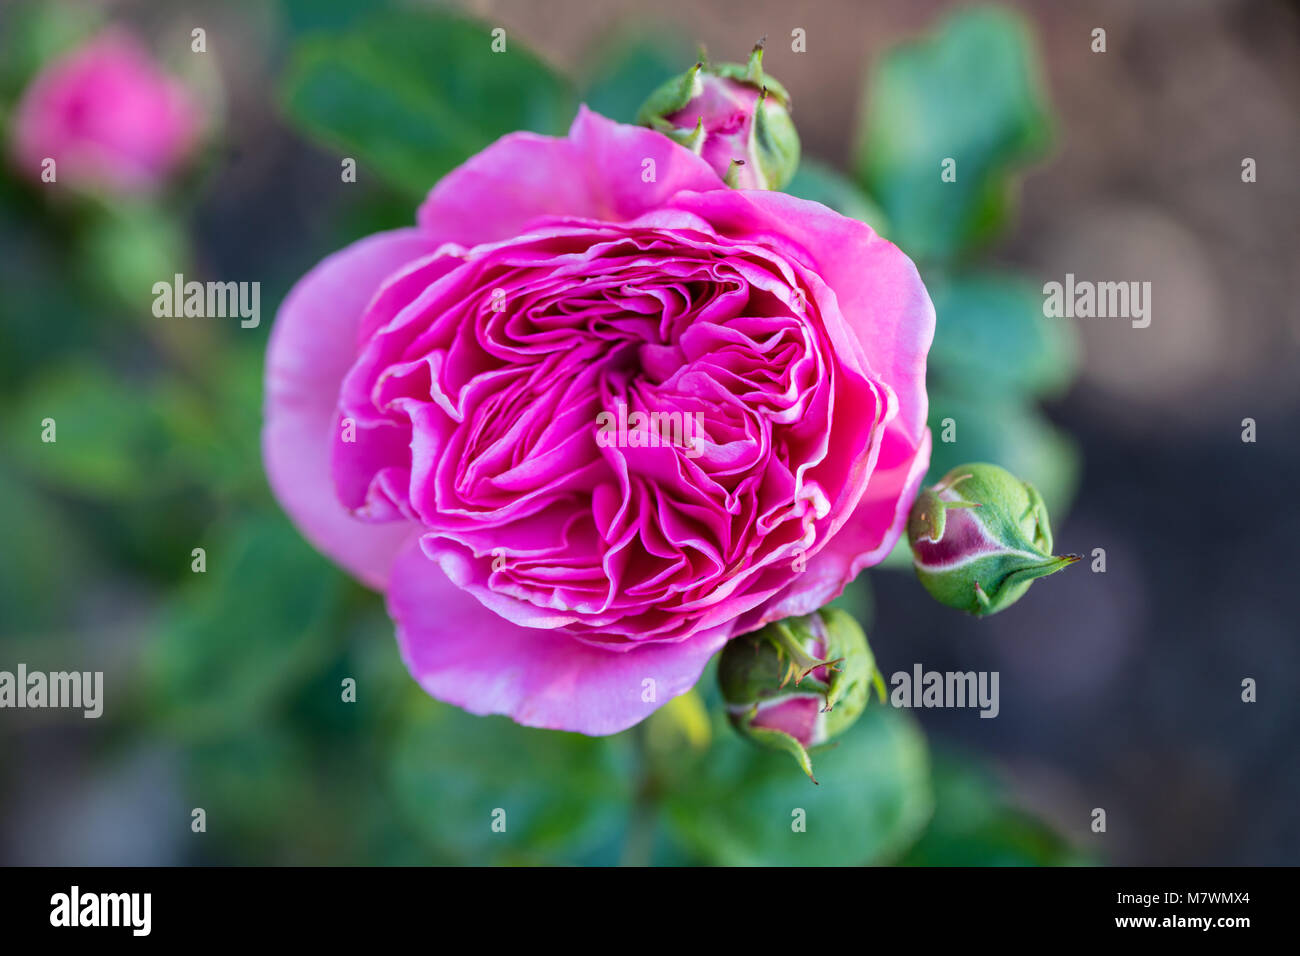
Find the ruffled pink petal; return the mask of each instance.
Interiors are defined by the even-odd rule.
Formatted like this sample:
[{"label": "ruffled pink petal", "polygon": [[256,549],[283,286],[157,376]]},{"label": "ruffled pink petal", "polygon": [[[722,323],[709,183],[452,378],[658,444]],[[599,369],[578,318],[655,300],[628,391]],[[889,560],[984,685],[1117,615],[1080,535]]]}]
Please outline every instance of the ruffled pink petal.
[{"label": "ruffled pink petal", "polygon": [[805,568],[794,581],[761,607],[744,615],[737,621],[734,631],[737,635],[750,632],[774,620],[809,614],[838,597],[860,571],[879,563],[890,553],[902,533],[913,502],[929,465],[931,446],[930,431],[925,429],[918,448],[912,448],[906,438],[896,429],[887,433],[871,482],[852,515],[825,546],[808,560]]},{"label": "ruffled pink petal", "polygon": [[316,547],[373,588],[383,589],[394,557],[415,531],[413,523],[367,524],[348,513],[338,499],[331,476],[330,453],[341,383],[356,356],[358,328],[365,308],[391,274],[408,263],[435,250],[437,243],[414,228],[377,234],[363,239],[324,259],[295,285],[279,310],[267,350],[262,448],[269,483],[278,500],[303,533]]},{"label": "ruffled pink petal", "polygon": [[[529,222],[545,217],[575,217],[611,221],[627,221],[662,206],[680,190],[706,191],[725,188],[719,178],[705,161],[658,132],[609,120],[581,106],[566,139],[521,132],[505,136],[445,176],[432,190],[417,214],[421,228],[443,240],[470,245],[507,239],[524,233]],[[653,181],[645,181],[653,170]]]},{"label": "ruffled pink petal", "polygon": [[866,491],[853,514],[832,540],[809,563],[809,570],[821,574],[842,574],[846,583],[861,571],[882,561],[894,547],[903,531],[912,505],[929,465],[931,448],[930,431],[925,429],[919,447],[912,447],[906,435],[896,430],[887,433],[876,470]]},{"label": "ruffled pink petal", "polygon": [[675,197],[671,204],[703,216],[721,233],[747,239],[768,235],[779,247],[799,246],[813,261],[807,264],[833,289],[841,312],[857,338],[857,348],[865,353],[871,371],[892,388],[899,399],[899,425],[914,447],[919,445],[928,414],[928,401],[925,386],[926,356],[933,338],[935,322],[934,308],[915,266],[905,254],[862,222],[844,217],[822,205],[773,191],[715,190]]},{"label": "ruffled pink petal", "polygon": [[[523,725],[595,735],[614,734],[635,724],[672,698],[688,691],[698,680],[705,665],[726,640],[721,630],[698,634],[683,642],[650,644],[621,652],[595,647],[555,631],[525,627],[508,622],[451,582],[441,568],[424,554],[417,542],[411,542],[394,562],[388,592],[388,611],[396,622],[399,646],[410,673],[430,695],[476,714],[504,714]],[[651,686],[654,700],[643,700]]]}]

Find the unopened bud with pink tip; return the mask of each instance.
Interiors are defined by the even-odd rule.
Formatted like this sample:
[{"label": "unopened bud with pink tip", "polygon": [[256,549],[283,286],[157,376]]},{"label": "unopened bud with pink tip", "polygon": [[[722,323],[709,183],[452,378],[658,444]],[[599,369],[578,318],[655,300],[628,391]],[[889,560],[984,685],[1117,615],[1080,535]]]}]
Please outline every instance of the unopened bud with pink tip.
[{"label": "unopened bud with pink tip", "polygon": [[861,628],[851,616],[836,608],[824,608],[814,614],[782,620],[728,642],[719,661],[718,680],[732,726],[753,742],[790,753],[815,784],[809,751],[832,741],[856,721],[866,707],[873,686],[884,700],[884,684]]},{"label": "unopened bud with pink tip", "polygon": [[1034,580],[1055,573],[1080,559],[1075,555],[1057,556],[1052,554],[1052,534],[1046,507],[1036,488],[999,467],[988,464],[971,464],[952,469],[937,484],[920,492],[909,515],[908,536],[916,572],[925,589],[939,602],[981,617],[998,612],[1020,599]]},{"label": "unopened bud with pink tip", "polygon": [[664,133],[706,160],[731,188],[781,190],[795,174],[800,156],[800,142],[790,115],[790,98],[783,85],[762,70],[762,45],[755,46],[746,65],[727,63],[711,66],[703,59],[685,73],[665,83],[648,98],[638,113],[637,122]]}]

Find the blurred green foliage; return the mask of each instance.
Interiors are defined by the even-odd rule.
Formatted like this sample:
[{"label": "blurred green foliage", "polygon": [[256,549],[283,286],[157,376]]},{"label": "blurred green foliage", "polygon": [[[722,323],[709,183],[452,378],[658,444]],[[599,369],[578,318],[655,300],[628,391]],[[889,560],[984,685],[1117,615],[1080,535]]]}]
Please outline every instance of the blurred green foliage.
[{"label": "blurred green foliage", "polygon": [[801,198],[822,203],[845,216],[867,223],[881,236],[889,238],[889,230],[884,213],[869,195],[855,182],[832,167],[812,158],[804,158],[800,163],[798,170],[785,191]]},{"label": "blurred green foliage", "polygon": [[317,671],[334,648],[338,635],[330,625],[339,615],[344,581],[340,572],[310,547],[282,515],[254,513],[199,539],[200,555],[191,554],[191,563],[212,561],[212,570],[193,574],[163,607],[157,638],[147,647],[142,663],[149,712],[186,737],[200,738],[261,721],[286,689]]},{"label": "blurred green foliage", "polygon": [[[103,732],[177,754],[189,803],[206,808],[210,838],[191,851],[195,863],[690,863],[727,864],[1073,862],[1060,838],[1015,810],[979,773],[942,763],[933,771],[924,736],[911,716],[874,705],[842,742],[816,756],[820,787],[812,786],[784,755],[756,751],[729,731],[706,672],[698,696],[661,710],[642,728],[606,739],[524,729],[500,717],[478,718],[428,699],[403,669],[380,601],[315,554],[272,503],[260,471],[260,361],[267,331],[152,318],[146,288],[178,271],[193,274],[183,202],[172,196],[150,205],[48,199],[40,190],[0,177],[0,436],[0,519],[11,545],[0,550],[0,633],[7,651],[93,639],[87,597],[109,590],[125,618],[147,621],[144,637],[115,650],[114,672],[130,674],[131,707],[106,714]],[[1005,224],[1010,167],[1037,153],[1047,125],[1026,31],[1009,13],[965,13],[877,64],[856,179],[809,160],[790,189],[871,223],[918,259],[934,293],[939,319],[931,375],[934,416],[958,419],[959,444],[936,444],[935,470],[947,470],[947,456],[994,459],[1036,482],[1059,505],[1074,480],[1073,450],[1035,405],[1069,385],[1074,346],[1060,328],[1047,325],[1025,280],[977,269],[963,260]],[[575,88],[510,36],[506,54],[491,53],[489,27],[428,10],[362,15],[355,4],[283,2],[289,60],[281,100],[296,127],[387,179],[393,195],[420,196],[448,169],[512,129],[563,132],[574,113]],[[603,44],[578,84],[592,107],[627,121],[644,95],[692,53],[644,35]],[[0,116],[39,62],[84,34],[63,4],[24,1],[7,10]],[[396,204],[361,211],[339,204],[334,230],[352,238],[395,215]],[[840,600],[869,625],[871,594],[865,578]],[[938,194],[938,159],[959,157],[958,189]],[[39,441],[44,418],[57,420],[57,442]],[[806,811],[806,833],[792,829],[794,807]],[[193,548],[204,548],[205,571],[193,571]],[[490,829],[497,809],[506,812],[506,832]],[[343,700],[347,680],[356,681],[356,703]]]},{"label": "blurred green foliage", "polygon": [[620,31],[597,42],[581,78],[580,86],[582,102],[597,113],[620,122],[633,123],[640,107],[652,91],[658,89],[665,81],[685,71],[695,60],[697,54],[682,35],[639,29],[633,32]]},{"label": "blurred green foliage", "polygon": [[305,130],[384,175],[413,194],[421,197],[442,175],[501,136],[517,130],[563,134],[575,113],[576,101],[571,85],[524,48],[511,49],[508,37],[505,52],[493,52],[491,36],[482,25],[440,14],[406,12],[379,16],[345,32],[315,34],[299,42],[284,88],[287,110]]},{"label": "blurred green foliage", "polygon": [[936,806],[927,830],[898,862],[909,866],[1050,866],[1089,865],[1095,861],[1073,848],[1058,834],[1038,819],[1013,805],[1004,790],[988,771],[974,764],[969,758],[940,752],[934,759],[933,778]]},{"label": "blurred green foliage", "polygon": [[846,865],[892,861],[918,837],[933,810],[925,739],[910,715],[875,703],[833,746],[813,753],[819,786],[792,772],[792,762],[786,753],[760,750],[737,736],[719,719],[712,748],[687,770],[676,775],[679,787],[665,798],[669,822],[692,852],[707,863],[722,865]]},{"label": "blurred green foliage", "polygon": [[432,701],[428,706],[413,707],[397,738],[390,765],[390,777],[398,805],[411,829],[441,858],[468,864],[488,862],[547,863],[611,863],[627,825],[635,780],[635,765],[629,735],[601,738],[521,727],[502,717],[478,717]]},{"label": "blurred green foliage", "polygon": [[1062,394],[1077,373],[1076,334],[1070,325],[1045,317],[1036,284],[1021,276],[986,271],[974,261],[1011,227],[1018,188],[1017,171],[1044,156],[1053,136],[1050,111],[1032,34],[1019,14],[997,6],[973,6],[946,16],[929,35],[899,44],[872,65],[862,100],[862,117],[853,165],[859,183],[880,206],[889,224],[888,236],[916,261],[932,295],[938,322],[929,361],[930,425],[936,441],[928,483],[964,462],[987,461],[1004,466],[1038,487],[1057,523],[1069,507],[1078,481],[1079,457],[1072,440],[1043,417],[1039,401]]},{"label": "blurred green foliage", "polygon": [[[1012,204],[1011,169],[1041,156],[1050,138],[1050,121],[1031,36],[1019,15],[996,7],[971,7],[949,16],[931,36],[897,46],[878,60],[871,74],[856,163],[859,178],[878,199],[894,226],[894,239],[918,262],[949,261],[995,237],[1007,224]],[[955,180],[940,177],[943,162],[954,159]]]}]

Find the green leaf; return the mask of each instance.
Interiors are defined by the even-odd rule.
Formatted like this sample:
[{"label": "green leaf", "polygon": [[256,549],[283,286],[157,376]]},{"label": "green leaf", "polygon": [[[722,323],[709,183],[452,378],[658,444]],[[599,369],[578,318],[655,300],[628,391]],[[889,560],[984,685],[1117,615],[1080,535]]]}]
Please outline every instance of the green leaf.
[{"label": "green leaf", "polygon": [[[256,723],[293,688],[323,667],[337,650],[337,624],[344,581],[340,573],[308,545],[280,514],[274,512],[245,518],[226,532],[194,543],[205,550],[206,572],[194,574],[165,607],[158,631],[144,652],[143,669],[148,699],[164,730],[192,738]],[[191,553],[179,553],[174,560],[192,567]]]},{"label": "green leaf", "polygon": [[822,203],[844,216],[867,223],[878,234],[884,236],[888,233],[884,214],[872,199],[854,182],[831,167],[817,160],[805,157],[801,160],[795,175],[784,191],[797,197]]},{"label": "green leaf", "polygon": [[[1009,218],[1012,204],[1011,170],[1042,155],[1050,139],[1050,120],[1032,36],[1019,15],[996,6],[965,9],[944,20],[935,35],[894,48],[882,58],[871,75],[855,165],[860,179],[880,203],[893,229],[891,238],[913,258],[924,261],[948,259],[975,248],[995,236]],[[944,160],[955,159],[955,182],[941,180]]]},{"label": "green leaf", "polygon": [[608,118],[625,123],[634,123],[639,108],[649,95],[673,76],[683,73],[695,63],[695,54],[682,37],[639,33],[603,39],[592,47],[600,52],[585,69],[582,87],[582,100],[593,110]]},{"label": "green leaf", "polygon": [[[375,746],[377,739],[390,740],[395,730],[407,722],[412,699],[424,700],[424,695],[413,681],[393,637],[394,628],[381,596],[357,586],[352,589],[352,597],[359,599],[348,603],[357,610],[347,615],[344,639],[332,661],[295,690],[282,714],[294,723],[301,735],[334,752],[342,745],[355,746],[367,751],[375,763],[387,766],[387,752]],[[346,679],[356,682],[347,687],[356,693],[343,700]],[[374,785],[384,787],[384,781],[375,778]]]},{"label": "green leaf", "polygon": [[262,504],[270,501],[262,462],[260,442],[262,419],[264,351],[255,344],[214,350],[210,344],[204,354],[204,365],[209,374],[206,388],[202,390],[172,390],[168,408],[168,419],[176,441],[175,451],[189,475],[201,475],[204,489],[213,496]]},{"label": "green leaf", "polygon": [[1041,396],[1061,394],[1073,380],[1077,365],[1077,338],[1074,327],[1061,320],[1048,318],[1043,315],[1043,297],[1036,287],[1021,278],[993,273],[968,273],[929,283],[937,318],[935,337],[929,356],[930,385],[943,389]]},{"label": "green leaf", "polygon": [[296,51],[283,90],[288,114],[307,132],[358,161],[360,178],[371,169],[416,196],[423,195],[448,171],[504,134],[518,130],[562,134],[574,116],[577,104],[569,85],[509,35],[505,52],[493,53],[491,28],[434,11],[382,14],[342,34],[321,34],[303,40]]},{"label": "green leaf", "polygon": [[214,856],[202,862],[239,863],[251,860],[261,864],[286,863],[310,864],[339,859],[340,826],[350,822],[345,819],[331,819],[326,804],[337,797],[338,786],[320,786],[312,774],[310,755],[302,740],[280,723],[271,722],[228,735],[199,741],[180,752],[191,806],[204,809],[207,839],[194,851]]},{"label": "green leaf", "polygon": [[[925,480],[926,486],[935,483],[949,470],[964,463],[987,462],[1001,466],[1023,480],[1029,481],[1042,495],[1055,525],[1069,508],[1078,484],[1081,457],[1073,440],[1049,421],[1033,406],[1016,400],[971,393],[959,393],[931,388],[929,422],[934,441],[930,469]],[[955,442],[944,441],[945,434],[954,434]],[[952,432],[945,431],[948,418],[952,423]]]},{"label": "green leaf", "polygon": [[27,631],[33,631],[65,622],[76,614],[76,602],[63,599],[62,592],[68,582],[80,580],[89,570],[87,550],[79,527],[61,510],[37,491],[18,480],[4,469],[0,469],[0,527],[4,528],[5,546],[0,549],[0,632],[8,637]]},{"label": "green leaf", "polygon": [[[267,497],[259,450],[262,393],[261,352],[253,348],[218,349],[208,342],[200,356],[213,381],[205,388],[177,378],[133,380],[132,376],[82,358],[54,368],[35,381],[15,402],[0,428],[13,461],[53,490],[69,493],[91,501],[153,503],[170,494],[211,495],[262,501]],[[166,327],[180,335],[198,327],[188,324],[199,320],[149,320],[155,323],[183,323]],[[54,441],[44,441],[47,419],[53,419]],[[204,522],[193,501],[188,510]]]},{"label": "green leaf", "polygon": [[92,6],[60,0],[22,0],[0,4],[0,117],[4,114],[5,100],[14,100],[35,74],[52,60],[67,53],[89,39],[103,25],[104,13]]},{"label": "green leaf", "polygon": [[392,0],[370,0],[365,4],[359,4],[352,0],[280,0],[281,15],[287,28],[294,34],[301,34],[324,31],[336,31],[348,28],[364,15],[373,13],[380,9],[392,9]]},{"label": "green leaf", "polygon": [[1012,805],[999,786],[986,771],[964,758],[936,756],[934,770],[936,805],[934,816],[920,839],[900,862],[911,866],[1055,866],[1084,864],[1090,861],[1047,825]]},{"label": "green leaf", "polygon": [[[37,381],[18,402],[5,424],[7,443],[15,461],[58,489],[94,497],[151,497],[176,486],[185,473],[174,453],[176,433],[169,422],[168,407],[163,388],[149,383],[132,383],[100,366],[81,361],[61,366]],[[54,441],[43,441],[47,419],[53,419]]]},{"label": "green leaf", "polygon": [[189,271],[190,257],[187,238],[180,224],[156,205],[145,202],[110,202],[96,208],[79,238],[79,260],[95,287],[116,296],[124,308],[151,319],[149,305],[153,300],[152,288],[159,280],[169,282],[174,274]]},{"label": "green leaf", "polygon": [[67,267],[68,250],[57,234],[55,223],[31,187],[0,175],[0,246],[7,250],[0,258],[0,289],[5,290],[0,309],[0,390],[7,399],[30,384],[63,357],[76,350],[97,353],[112,346],[115,337],[100,297],[85,296],[83,284],[75,281],[81,270]]},{"label": "green leaf", "polygon": [[[667,821],[676,837],[706,862],[721,865],[851,865],[888,861],[906,849],[924,827],[932,808],[925,740],[913,719],[888,707],[872,705],[834,747],[814,751],[813,760],[820,786],[812,784],[785,753],[760,750],[723,725],[715,732],[715,744],[690,774],[681,775],[666,800]],[[806,831],[796,833],[797,810],[804,810]]]},{"label": "green leaf", "polygon": [[[398,737],[391,766],[391,781],[398,805],[414,830],[437,852],[463,863],[507,862],[518,863],[610,861],[595,855],[615,847],[626,827],[634,777],[625,737],[592,738],[576,734],[521,727],[502,717],[477,717],[427,698],[414,703],[410,721]],[[492,830],[504,811],[504,832]]]}]

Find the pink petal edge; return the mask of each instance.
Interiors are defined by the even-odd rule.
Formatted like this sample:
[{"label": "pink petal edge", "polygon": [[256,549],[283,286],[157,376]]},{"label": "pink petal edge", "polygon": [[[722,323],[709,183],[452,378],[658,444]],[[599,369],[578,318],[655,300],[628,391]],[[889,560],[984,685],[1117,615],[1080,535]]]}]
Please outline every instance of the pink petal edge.
[{"label": "pink petal edge", "polygon": [[412,523],[367,524],[352,516],[338,500],[330,474],[330,449],[341,382],[356,356],[356,334],[366,307],[390,274],[437,247],[437,243],[416,229],[408,228],[369,236],[325,258],[293,287],[278,312],[267,349],[262,447],[266,471],[273,493],[301,531],[317,548],[374,589],[383,590],[396,553],[418,531]]},{"label": "pink petal edge", "polygon": [[[410,542],[393,565],[388,593],[388,611],[396,622],[399,647],[410,673],[429,695],[478,715],[504,714],[522,725],[594,735],[614,734],[634,725],[672,698],[691,690],[713,654],[726,642],[724,629],[701,633],[677,644],[652,644],[627,653],[613,653],[545,629],[522,627],[505,620],[449,580],[438,564],[427,558],[417,542]],[[642,700],[653,687],[653,701]]]}]

